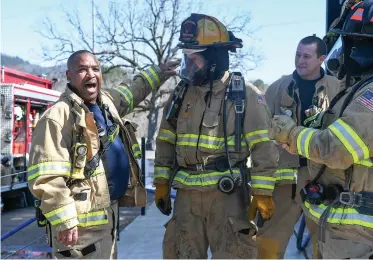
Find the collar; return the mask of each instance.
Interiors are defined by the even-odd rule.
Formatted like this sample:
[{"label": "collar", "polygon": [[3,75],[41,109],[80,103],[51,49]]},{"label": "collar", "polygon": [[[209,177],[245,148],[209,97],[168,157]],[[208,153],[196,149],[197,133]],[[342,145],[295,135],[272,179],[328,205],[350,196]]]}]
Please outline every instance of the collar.
[{"label": "collar", "polygon": [[[225,91],[227,85],[230,78],[230,73],[227,71],[226,71],[221,79],[214,81],[212,91],[215,95],[223,90]],[[201,86],[197,86],[200,90],[206,93],[207,92],[210,90],[210,83],[208,83],[206,84]]]},{"label": "collar", "polygon": [[[67,83],[64,95],[73,105],[76,104],[82,108],[83,108],[84,111],[89,112],[89,111],[88,107],[84,104],[84,100],[80,97],[73,91],[73,87],[68,83]],[[99,99],[98,105],[101,105],[102,97],[102,95],[101,90],[98,96],[98,101]]]},{"label": "collar", "polygon": [[320,71],[320,77],[316,79],[312,80],[308,80],[302,79],[299,75],[295,69],[293,73],[292,72],[293,78],[296,82],[297,83],[298,83],[302,81],[314,81],[316,82],[320,80],[325,77],[325,72],[323,68],[321,66]]}]

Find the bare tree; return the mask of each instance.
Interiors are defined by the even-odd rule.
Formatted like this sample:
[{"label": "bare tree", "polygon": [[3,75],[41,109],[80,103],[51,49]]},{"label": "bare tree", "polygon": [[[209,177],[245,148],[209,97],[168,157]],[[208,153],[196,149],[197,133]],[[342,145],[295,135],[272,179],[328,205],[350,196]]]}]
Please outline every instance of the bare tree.
[{"label": "bare tree", "polygon": [[[64,11],[69,26],[71,26],[70,34],[61,33],[49,17],[43,21],[43,29],[39,33],[54,43],[54,48],[50,49],[43,45],[43,55],[45,60],[64,61],[73,52],[79,49],[87,49],[94,53],[104,67],[103,72],[108,73],[118,68],[124,69],[129,76],[148,65],[158,65],[176,57],[178,40],[181,23],[191,12],[199,12],[203,7],[202,1],[182,0],[127,0],[125,5],[122,1],[111,0],[109,4],[107,13],[96,9],[96,26],[97,30],[93,49],[90,28],[85,29],[77,11],[71,12]],[[153,142],[158,119],[159,110],[165,106],[165,96],[173,92],[173,87],[166,87],[154,92],[136,108],[136,111],[149,111],[148,118],[148,143]],[[243,49],[234,54],[231,60],[231,68],[237,68],[246,71],[254,68],[256,63],[261,57],[251,49]],[[251,36],[252,32],[248,29],[251,19],[249,13],[242,13],[234,16],[226,17],[223,20],[234,33]]]}]

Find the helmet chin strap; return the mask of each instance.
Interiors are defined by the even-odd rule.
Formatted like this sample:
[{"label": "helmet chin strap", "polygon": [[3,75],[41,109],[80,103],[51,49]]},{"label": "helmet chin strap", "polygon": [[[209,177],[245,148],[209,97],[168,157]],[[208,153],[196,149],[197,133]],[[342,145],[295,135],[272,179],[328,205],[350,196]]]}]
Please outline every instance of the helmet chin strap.
[{"label": "helmet chin strap", "polygon": [[352,52],[352,46],[353,42],[352,39],[347,39],[347,40],[344,46],[344,54],[347,59],[345,59],[345,63],[346,79],[346,86],[347,88],[351,86],[351,77],[357,75],[352,75],[352,71],[351,71],[353,63],[351,58],[350,56]]},{"label": "helmet chin strap", "polygon": [[346,88],[350,87],[351,85],[351,68],[352,62],[350,57],[352,50],[352,40],[348,38],[344,38],[343,41],[343,57],[344,61],[340,72],[338,76],[339,76],[340,79],[346,76]]}]

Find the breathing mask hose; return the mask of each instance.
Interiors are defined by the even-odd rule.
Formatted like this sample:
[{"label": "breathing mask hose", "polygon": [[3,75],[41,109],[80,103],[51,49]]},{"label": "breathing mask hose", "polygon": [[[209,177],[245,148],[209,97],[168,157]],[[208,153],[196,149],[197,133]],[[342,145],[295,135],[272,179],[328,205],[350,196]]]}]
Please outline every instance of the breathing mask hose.
[{"label": "breathing mask hose", "polygon": [[229,87],[227,87],[226,90],[226,94],[224,98],[223,107],[223,130],[224,134],[225,150],[228,163],[228,165],[232,178],[233,176],[233,170],[231,164],[231,162],[229,156],[228,148],[227,131],[227,103],[229,91]]},{"label": "breathing mask hose", "polygon": [[214,75],[216,67],[216,65],[214,64],[210,67],[209,80],[210,88],[209,99],[209,103],[208,107],[210,108],[212,97],[213,83],[214,79]]}]

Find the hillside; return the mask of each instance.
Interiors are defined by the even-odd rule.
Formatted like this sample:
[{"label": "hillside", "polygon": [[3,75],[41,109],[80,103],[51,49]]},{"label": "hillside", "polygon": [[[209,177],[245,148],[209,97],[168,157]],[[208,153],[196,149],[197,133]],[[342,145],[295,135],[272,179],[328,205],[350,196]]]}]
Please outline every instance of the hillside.
[{"label": "hillside", "polygon": [[28,73],[39,76],[43,74],[49,79],[56,78],[59,80],[55,85],[55,89],[61,91],[64,89],[66,82],[65,77],[66,65],[60,65],[53,67],[43,67],[39,65],[33,64],[19,57],[10,56],[5,54],[1,53],[1,65],[22,71]]}]

